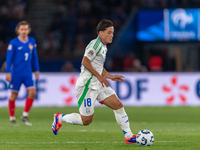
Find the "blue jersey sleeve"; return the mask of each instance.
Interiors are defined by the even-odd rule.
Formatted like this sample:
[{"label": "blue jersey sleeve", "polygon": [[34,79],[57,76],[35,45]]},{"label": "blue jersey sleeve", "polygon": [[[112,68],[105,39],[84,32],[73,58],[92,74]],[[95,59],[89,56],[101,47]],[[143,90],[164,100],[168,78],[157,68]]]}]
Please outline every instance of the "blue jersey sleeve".
[{"label": "blue jersey sleeve", "polygon": [[11,69],[12,62],[14,54],[15,48],[15,46],[13,40],[9,43],[7,50],[6,61],[6,73],[9,73]]},{"label": "blue jersey sleeve", "polygon": [[35,41],[34,39],[34,44],[32,56],[32,60],[35,71],[39,71],[40,70],[39,67],[39,63],[37,53],[37,46]]}]

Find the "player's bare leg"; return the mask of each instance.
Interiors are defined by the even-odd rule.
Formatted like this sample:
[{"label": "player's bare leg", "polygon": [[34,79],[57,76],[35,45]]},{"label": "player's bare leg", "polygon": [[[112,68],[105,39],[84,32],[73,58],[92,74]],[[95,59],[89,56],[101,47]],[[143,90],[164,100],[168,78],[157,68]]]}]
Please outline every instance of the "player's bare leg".
[{"label": "player's bare leg", "polygon": [[114,95],[112,95],[104,100],[104,104],[109,107],[113,109],[117,123],[119,124],[124,134],[125,140],[125,141],[127,144],[131,144],[136,142],[136,135],[132,133],[130,128],[129,121],[128,117],[125,111],[122,103],[119,99],[115,93]]},{"label": "player's bare leg", "polygon": [[92,123],[93,119],[93,115],[95,114],[90,115],[92,116],[85,116],[81,115],[81,120],[82,118],[83,125],[90,125],[88,124]]},{"label": "player's bare leg", "polygon": [[11,91],[11,95],[9,99],[9,103],[8,106],[9,110],[10,124],[11,125],[15,126],[19,124],[16,123],[15,112],[15,106],[16,108],[15,104],[15,100],[16,100],[18,95],[18,91]]},{"label": "player's bare leg", "polygon": [[36,95],[36,88],[34,87],[30,87],[32,88],[27,88],[28,94],[28,96],[26,100],[25,107],[23,113],[21,117],[21,120],[28,126],[32,126],[32,123],[29,121],[28,116],[29,112],[31,108]]},{"label": "player's bare leg", "polygon": [[32,88],[27,88],[28,93],[28,97],[32,99],[35,99],[36,93],[36,88],[34,87],[30,87]]},{"label": "player's bare leg", "polygon": [[123,105],[121,101],[120,102],[119,98],[114,94],[104,100],[103,104],[109,107],[114,110],[117,110],[123,107]]}]

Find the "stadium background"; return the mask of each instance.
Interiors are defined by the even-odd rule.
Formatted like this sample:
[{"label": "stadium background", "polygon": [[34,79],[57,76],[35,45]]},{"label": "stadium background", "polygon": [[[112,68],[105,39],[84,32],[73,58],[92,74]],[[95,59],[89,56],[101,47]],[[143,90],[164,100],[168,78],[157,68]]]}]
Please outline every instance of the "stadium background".
[{"label": "stadium background", "polygon": [[[37,149],[46,150],[53,150],[58,149],[73,150],[128,150],[132,149],[137,150],[149,149],[154,150],[195,150],[200,148],[200,128],[199,124],[200,104],[200,76],[199,72],[200,68],[199,55],[199,16],[200,0],[0,0],[0,65],[1,69],[0,78],[0,149],[5,150],[33,150]],[[106,107],[96,107],[93,123],[88,126],[77,126],[66,124],[63,125],[57,136],[53,135],[51,128],[53,114],[58,111],[66,114],[74,112],[78,112],[77,101],[74,93],[74,85],[80,71],[80,63],[85,47],[91,39],[96,38],[96,33],[95,28],[98,22],[104,18],[110,19],[114,22],[115,28],[114,42],[108,46],[108,52],[105,67],[110,72],[125,75],[125,83],[111,82],[111,85],[125,105],[126,113],[128,114],[132,132],[137,133],[143,129],[148,129],[153,132],[155,139],[154,144],[149,147],[142,147],[136,144],[126,145],[124,141],[123,133],[116,121],[112,110]],[[40,79],[36,82],[37,90],[37,96],[29,116],[33,126],[29,127],[20,122],[20,117],[25,103],[26,91],[24,87],[20,91],[16,106],[16,120],[19,125],[14,127],[9,126],[8,103],[7,99],[10,93],[7,89],[8,84],[5,80],[5,69],[6,51],[9,41],[16,36],[14,30],[17,23],[22,20],[26,20],[31,23],[32,29],[31,36],[35,38],[37,42],[41,73]],[[174,12],[180,12],[179,18],[179,22],[172,22],[169,16]],[[170,37],[169,31],[172,31],[174,37]],[[180,17],[185,24],[181,25]],[[189,10],[176,8],[191,8]]]},{"label": "stadium background", "polygon": [[[34,106],[75,106],[77,105],[74,93],[74,84],[80,70],[80,65],[84,50],[89,41],[97,37],[96,30],[96,26],[99,21],[105,18],[114,21],[115,31],[114,40],[112,44],[108,45],[108,52],[105,67],[109,72],[121,74],[125,76],[125,82],[121,84],[110,83],[126,106],[177,106],[188,105],[193,106],[200,105],[200,98],[199,85],[200,77],[198,72],[200,69],[199,53],[200,43],[199,12],[200,0],[142,0],[138,1],[134,0],[79,0],[2,0],[0,3],[0,64],[1,68],[0,81],[0,106],[6,107],[9,94],[4,76],[6,55],[6,50],[10,40],[16,36],[14,29],[17,23],[22,20],[26,20],[30,22],[32,27],[32,31],[30,35],[36,39],[38,47],[38,53],[41,72],[40,80],[36,83],[38,93]],[[23,86],[18,98],[17,105],[22,107],[27,93]],[[172,15],[176,11],[179,17],[177,22],[173,20]],[[186,24],[181,26],[181,22]]]}]

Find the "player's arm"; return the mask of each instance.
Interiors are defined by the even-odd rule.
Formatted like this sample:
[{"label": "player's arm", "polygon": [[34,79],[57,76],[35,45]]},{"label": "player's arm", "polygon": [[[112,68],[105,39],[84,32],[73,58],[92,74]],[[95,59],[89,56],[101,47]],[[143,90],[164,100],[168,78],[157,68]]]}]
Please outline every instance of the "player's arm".
[{"label": "player's arm", "polygon": [[39,64],[37,52],[36,44],[35,44],[33,49],[32,60],[35,71],[36,80],[40,79],[39,78],[40,71],[39,73],[40,70],[39,67]]},{"label": "player's arm", "polygon": [[102,76],[106,76],[104,77],[111,79],[113,81],[124,82],[124,78],[123,80],[124,76],[120,75],[112,75],[108,72],[104,69],[106,68],[103,68]]},{"label": "player's arm", "polygon": [[9,45],[8,44],[6,59],[6,80],[10,82],[12,77],[11,76],[10,70],[11,68],[12,61],[14,54],[14,47],[12,41],[11,41]]},{"label": "player's arm", "polygon": [[82,65],[90,72],[96,77],[97,77],[97,78],[104,88],[104,84],[107,88],[110,84],[107,80],[106,77],[103,76],[98,73],[93,67],[90,60],[85,56],[84,56],[82,61]]}]

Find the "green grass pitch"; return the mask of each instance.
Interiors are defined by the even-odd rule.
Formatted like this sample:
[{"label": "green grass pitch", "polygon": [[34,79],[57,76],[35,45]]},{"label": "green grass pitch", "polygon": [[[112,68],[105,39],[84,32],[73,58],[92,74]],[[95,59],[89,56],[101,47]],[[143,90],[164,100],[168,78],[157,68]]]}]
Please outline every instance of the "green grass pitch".
[{"label": "green grass pitch", "polygon": [[81,126],[64,123],[57,135],[54,135],[51,130],[51,126],[53,119],[53,114],[58,111],[64,113],[78,112],[78,108],[74,107],[43,107],[41,108],[33,107],[29,117],[34,126],[25,126],[19,119],[24,108],[16,108],[16,116],[19,126],[10,126],[8,116],[8,108],[0,108],[0,149],[3,150],[55,150],[124,150],[166,150],[195,150],[200,149],[200,107],[124,107],[129,117],[132,132],[137,133],[142,129],[148,129],[153,132],[155,140],[152,146],[145,147],[134,144],[129,145],[125,144],[123,134],[118,124],[116,123],[113,111],[109,108],[105,107],[96,107],[95,110],[94,121],[88,126]]}]

